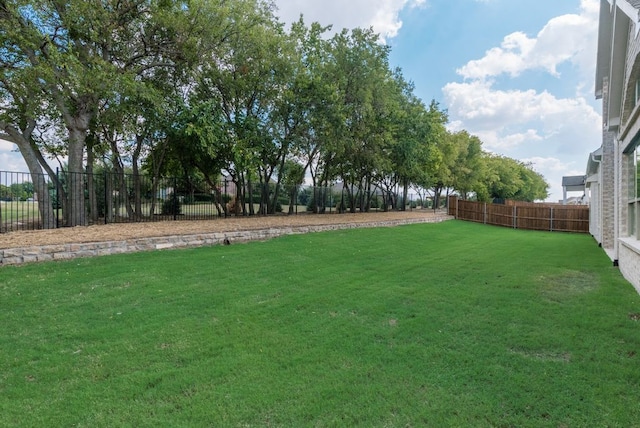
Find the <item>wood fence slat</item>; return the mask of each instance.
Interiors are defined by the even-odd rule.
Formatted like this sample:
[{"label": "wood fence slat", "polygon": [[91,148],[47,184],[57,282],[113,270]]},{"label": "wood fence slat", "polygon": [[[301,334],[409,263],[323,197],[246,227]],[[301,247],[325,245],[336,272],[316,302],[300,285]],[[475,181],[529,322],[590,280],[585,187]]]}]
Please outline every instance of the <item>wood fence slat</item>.
[{"label": "wood fence slat", "polygon": [[523,203],[516,201],[508,201],[504,204],[490,204],[461,200],[451,195],[449,202],[449,214],[454,216],[458,219],[518,229],[538,230],[589,233],[589,206],[566,206],[558,204],[540,203]]}]

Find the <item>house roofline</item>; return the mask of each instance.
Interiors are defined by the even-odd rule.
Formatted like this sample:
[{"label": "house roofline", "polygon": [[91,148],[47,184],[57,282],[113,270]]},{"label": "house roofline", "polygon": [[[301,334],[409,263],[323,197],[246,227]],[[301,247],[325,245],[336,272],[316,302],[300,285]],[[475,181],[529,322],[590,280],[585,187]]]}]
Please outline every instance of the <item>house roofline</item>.
[{"label": "house roofline", "polygon": [[631,21],[635,24],[635,36],[637,36],[640,26],[636,24],[640,23],[640,11],[627,0],[607,0],[611,8],[613,8],[614,4],[626,15],[628,16]]}]

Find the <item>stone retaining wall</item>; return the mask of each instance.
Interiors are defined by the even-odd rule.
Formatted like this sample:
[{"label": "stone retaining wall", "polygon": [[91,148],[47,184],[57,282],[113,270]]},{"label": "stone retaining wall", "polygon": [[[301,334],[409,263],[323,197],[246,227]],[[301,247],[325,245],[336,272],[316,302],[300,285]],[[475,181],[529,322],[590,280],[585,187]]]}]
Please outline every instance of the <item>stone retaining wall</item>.
[{"label": "stone retaining wall", "polygon": [[386,227],[416,223],[428,223],[439,222],[453,218],[448,216],[412,219],[376,222],[286,227],[230,232],[208,233],[132,239],[127,240],[87,243],[64,244],[5,249],[0,251],[0,266],[13,265],[25,263],[78,258],[156,250],[217,245],[223,244],[226,238],[231,244],[236,243],[260,240],[265,240],[284,235],[357,228]]}]

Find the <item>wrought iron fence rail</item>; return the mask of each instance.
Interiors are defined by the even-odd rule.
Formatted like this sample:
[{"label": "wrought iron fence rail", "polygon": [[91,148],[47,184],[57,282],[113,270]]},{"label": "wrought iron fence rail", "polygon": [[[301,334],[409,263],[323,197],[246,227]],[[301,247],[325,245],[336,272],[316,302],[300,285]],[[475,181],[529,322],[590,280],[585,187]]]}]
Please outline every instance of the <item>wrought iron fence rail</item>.
[{"label": "wrought iron fence rail", "polygon": [[[58,171],[54,177],[44,174],[34,176],[28,173],[0,171],[0,233],[13,231],[63,227],[67,225],[67,213],[74,208],[74,204],[83,204],[83,210],[86,215],[86,224],[96,224],[215,219],[235,215],[263,215],[276,212],[292,214],[345,212],[350,208],[344,189],[337,186],[317,188],[302,186],[291,188],[284,186],[278,188],[278,197],[274,200],[275,184],[262,185],[254,184],[243,189],[244,204],[234,204],[237,191],[235,183],[228,179],[222,179],[214,186],[180,177],[154,179],[148,176],[106,172],[95,174],[80,173],[72,174]],[[390,209],[410,209],[422,203],[408,196],[406,202],[401,193],[387,194],[376,188],[369,196],[366,203],[366,211],[382,211]],[[81,185],[84,190],[84,201],[74,201],[67,197],[71,185]],[[405,201],[402,208],[392,201]],[[357,202],[354,208],[360,211],[360,206]]]}]

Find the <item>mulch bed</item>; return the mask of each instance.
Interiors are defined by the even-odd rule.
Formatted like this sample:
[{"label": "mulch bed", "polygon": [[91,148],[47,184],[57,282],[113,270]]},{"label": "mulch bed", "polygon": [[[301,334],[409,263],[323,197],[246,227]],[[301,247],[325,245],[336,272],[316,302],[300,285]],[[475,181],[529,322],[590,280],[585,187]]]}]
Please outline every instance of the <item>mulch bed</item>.
[{"label": "mulch bed", "polygon": [[212,220],[174,221],[130,223],[124,223],[44,230],[26,231],[19,231],[0,234],[0,249],[75,243],[101,242],[176,235],[182,235],[266,229],[282,227],[355,223],[362,223],[424,219],[439,217],[447,217],[446,213],[419,209],[410,211],[401,212],[395,211],[389,212],[330,214],[312,214],[236,217]]}]

